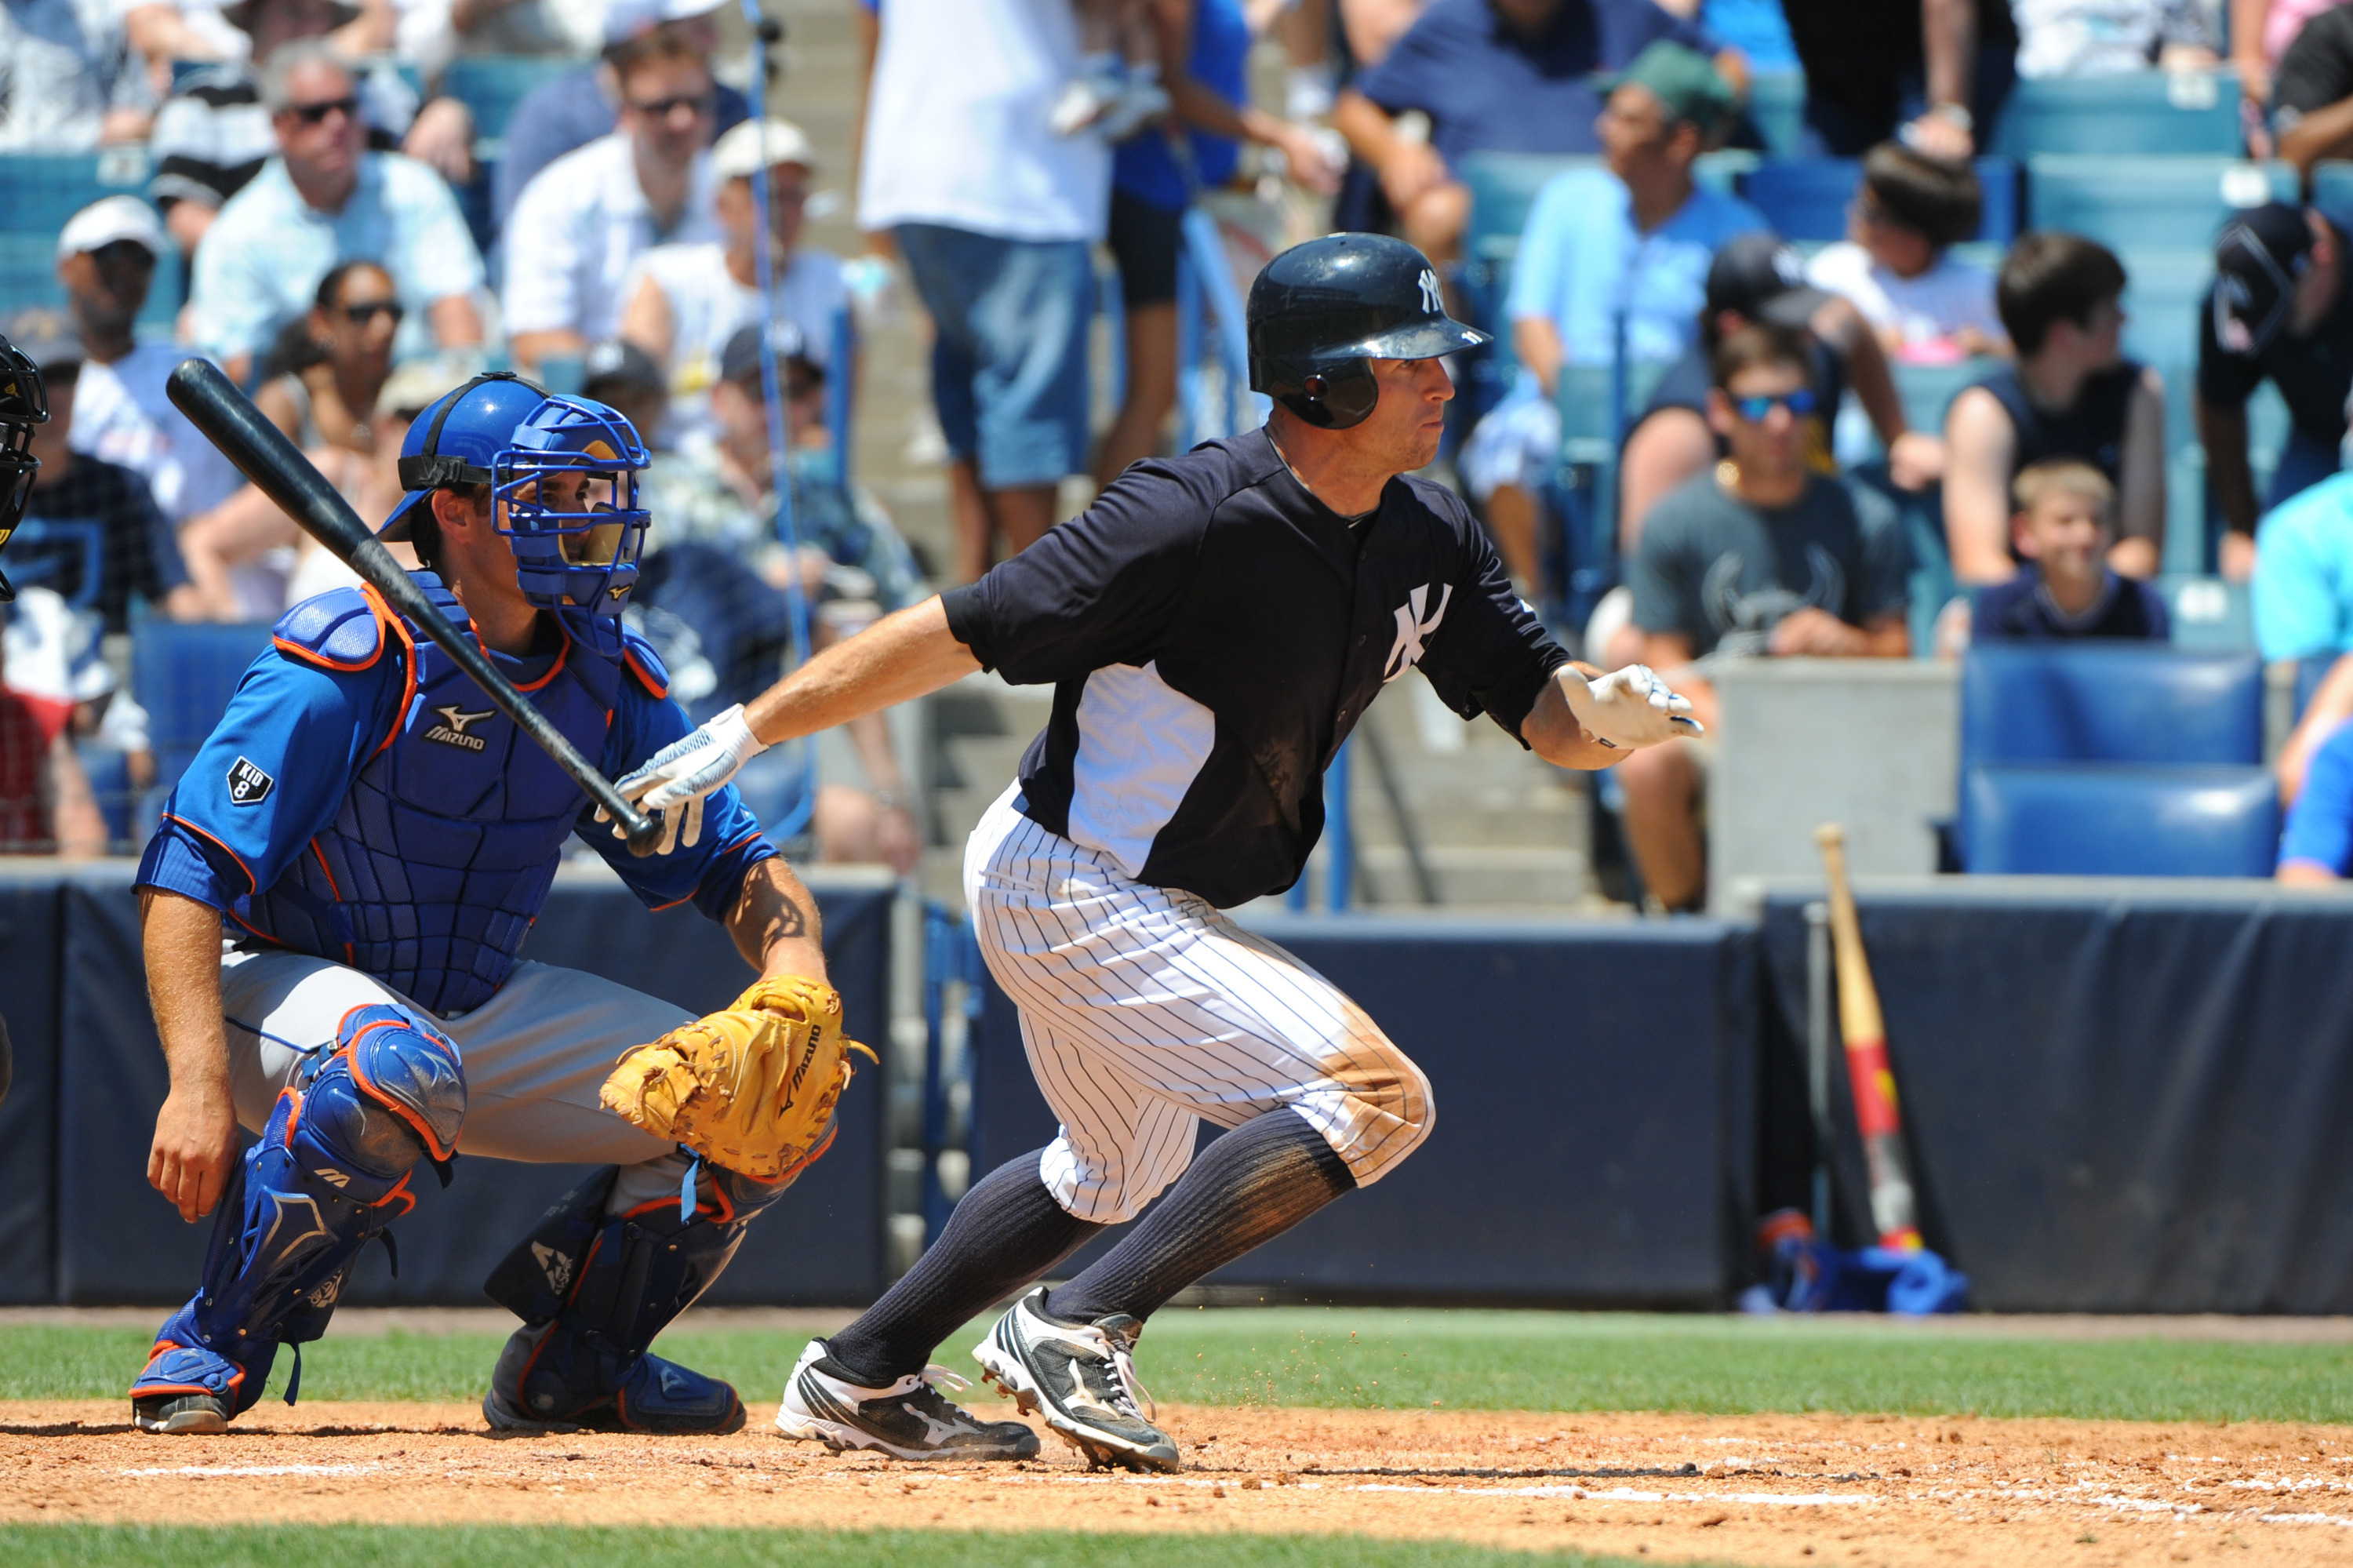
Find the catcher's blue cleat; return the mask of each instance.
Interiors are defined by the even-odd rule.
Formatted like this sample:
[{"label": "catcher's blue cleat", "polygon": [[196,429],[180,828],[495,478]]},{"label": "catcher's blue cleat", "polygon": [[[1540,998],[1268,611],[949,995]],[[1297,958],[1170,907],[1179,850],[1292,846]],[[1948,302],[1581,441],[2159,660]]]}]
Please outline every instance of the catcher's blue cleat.
[{"label": "catcher's blue cleat", "polygon": [[184,1307],[160,1329],[149,1362],[131,1387],[134,1423],[142,1431],[167,1434],[206,1434],[225,1431],[230,1419],[257,1404],[278,1346],[274,1339],[248,1345],[247,1361],[237,1361],[198,1342],[192,1304]]},{"label": "catcher's blue cleat", "polygon": [[649,1353],[627,1355],[594,1330],[561,1320],[523,1328],[512,1336],[501,1354],[482,1409],[493,1429],[513,1432],[590,1429],[665,1435],[719,1436],[743,1429],[746,1419],[743,1404],[733,1386]]}]

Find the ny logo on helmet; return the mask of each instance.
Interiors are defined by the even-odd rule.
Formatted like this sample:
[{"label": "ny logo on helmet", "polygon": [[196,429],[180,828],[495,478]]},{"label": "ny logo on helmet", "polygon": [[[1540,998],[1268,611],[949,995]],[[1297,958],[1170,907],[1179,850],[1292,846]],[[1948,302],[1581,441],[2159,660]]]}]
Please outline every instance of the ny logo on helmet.
[{"label": "ny logo on helmet", "polygon": [[1419,284],[1422,308],[1434,314],[1442,313],[1443,302],[1439,281],[1432,269],[1425,268],[1419,273]]}]

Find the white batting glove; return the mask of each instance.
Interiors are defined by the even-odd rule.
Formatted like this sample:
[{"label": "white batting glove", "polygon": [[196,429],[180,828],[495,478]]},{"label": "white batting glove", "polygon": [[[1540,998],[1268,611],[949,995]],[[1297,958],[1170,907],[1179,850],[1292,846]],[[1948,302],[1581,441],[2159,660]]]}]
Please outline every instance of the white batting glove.
[{"label": "white batting glove", "polygon": [[[645,811],[663,814],[664,835],[655,853],[667,854],[681,842],[691,849],[699,841],[705,798],[725,786],[744,762],[767,748],[751,731],[740,703],[720,713],[690,734],[659,752],[616,784],[617,790]],[[615,835],[623,836],[617,822]]]},{"label": "white batting glove", "polygon": [[1674,693],[1649,666],[1635,663],[1587,682],[1577,678],[1573,671],[1566,673],[1562,683],[1570,706],[1580,725],[1606,746],[1626,749],[1643,747],[1680,736],[1704,735],[1704,726],[1693,717],[1691,701]]}]

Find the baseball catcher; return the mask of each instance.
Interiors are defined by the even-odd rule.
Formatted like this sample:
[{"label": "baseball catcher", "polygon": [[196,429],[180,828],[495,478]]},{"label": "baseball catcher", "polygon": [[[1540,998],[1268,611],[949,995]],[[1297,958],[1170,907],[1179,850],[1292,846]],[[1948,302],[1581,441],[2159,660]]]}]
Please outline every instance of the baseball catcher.
[{"label": "baseball catcher", "polygon": [[[744,1424],[743,1403],[730,1385],[648,1353],[649,1343],[725,1268],[751,1223],[824,1148],[849,1068],[811,900],[730,789],[707,800],[699,842],[634,859],[596,824],[582,791],[441,651],[371,589],[351,588],[290,609],[168,800],[139,872],[148,979],[172,1079],[150,1153],[149,1180],[190,1221],[218,1209],[198,1289],[164,1324],[131,1393],[137,1425],[156,1433],[216,1433],[259,1399],[277,1351],[309,1341],[322,1333],[353,1257],[418,1202],[417,1164],[442,1173],[457,1155],[603,1167],[549,1210],[493,1271],[485,1291],[522,1319],[492,1370],[483,1412],[497,1429],[724,1433]],[[629,423],[606,406],[487,375],[444,397],[413,424],[398,468],[407,492],[382,535],[411,543],[427,568],[417,581],[582,752],[616,775],[689,733],[654,651],[622,624],[649,520],[635,493],[647,454]],[[584,834],[649,906],[688,903],[724,926],[762,979],[730,1009],[702,1020],[596,976],[517,958],[569,835]],[[237,1123],[261,1135],[240,1160]]]}]

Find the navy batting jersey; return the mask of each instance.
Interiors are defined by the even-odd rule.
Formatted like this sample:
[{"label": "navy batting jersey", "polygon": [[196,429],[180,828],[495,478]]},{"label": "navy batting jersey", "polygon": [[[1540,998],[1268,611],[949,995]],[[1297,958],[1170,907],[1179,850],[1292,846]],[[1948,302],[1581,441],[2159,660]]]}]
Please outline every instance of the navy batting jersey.
[{"label": "navy batting jersey", "polygon": [[1467,719],[1485,712],[1514,737],[1548,676],[1568,659],[1512,590],[1498,557],[1457,496],[1419,478],[1392,479],[1374,513],[1353,523],[1325,507],[1293,476],[1261,429],[1130,469],[1086,511],[973,584],[943,596],[951,631],[1008,682],[1057,684],[1052,717],[1019,767],[1022,810],[1047,830],[1108,855],[1131,877],[1229,906],[1292,885],[1323,831],[1321,774],[1382,686],[1418,665],[1449,705]]}]

